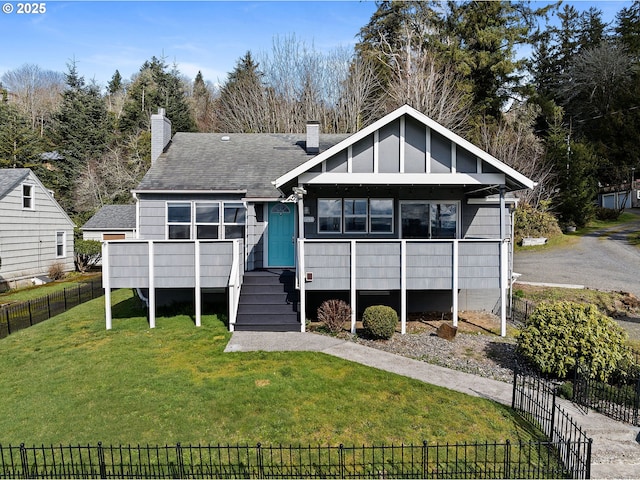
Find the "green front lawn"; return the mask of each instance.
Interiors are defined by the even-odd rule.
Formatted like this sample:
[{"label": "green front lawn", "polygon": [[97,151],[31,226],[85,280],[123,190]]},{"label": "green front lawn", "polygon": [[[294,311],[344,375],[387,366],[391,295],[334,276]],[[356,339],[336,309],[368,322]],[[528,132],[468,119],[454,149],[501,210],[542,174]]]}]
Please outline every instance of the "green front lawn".
[{"label": "green front lawn", "polygon": [[16,302],[24,302],[45,296],[67,288],[75,287],[79,282],[91,280],[98,277],[97,273],[82,274],[73,272],[67,276],[64,280],[57,281],[42,285],[21,288],[9,291],[4,293],[0,293],[0,304]]},{"label": "green front lawn", "polygon": [[114,329],[105,331],[103,298],[93,300],[50,320],[0,340],[1,362],[0,388],[4,413],[0,418],[1,443],[62,443],[149,444],[182,443],[344,444],[417,443],[425,439],[431,442],[529,440],[536,434],[505,406],[317,353],[222,353],[230,335],[222,322],[212,315],[203,317],[203,326],[197,329],[188,315],[157,319],[157,328],[149,330],[144,314],[127,289],[113,292]]}]

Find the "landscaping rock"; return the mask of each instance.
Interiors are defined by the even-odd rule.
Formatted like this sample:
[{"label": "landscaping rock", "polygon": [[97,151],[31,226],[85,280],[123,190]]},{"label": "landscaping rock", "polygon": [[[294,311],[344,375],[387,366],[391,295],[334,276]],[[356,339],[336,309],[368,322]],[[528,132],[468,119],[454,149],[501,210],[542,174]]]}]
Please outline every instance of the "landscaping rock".
[{"label": "landscaping rock", "polygon": [[457,327],[452,326],[447,323],[443,323],[437,328],[436,333],[438,337],[451,341],[455,338],[457,331]]}]

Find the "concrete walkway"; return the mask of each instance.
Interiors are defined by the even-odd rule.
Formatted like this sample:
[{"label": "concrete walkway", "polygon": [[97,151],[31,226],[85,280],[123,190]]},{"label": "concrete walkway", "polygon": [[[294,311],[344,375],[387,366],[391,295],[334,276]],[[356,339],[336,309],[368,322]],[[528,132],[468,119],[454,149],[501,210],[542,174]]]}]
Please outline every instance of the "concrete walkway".
[{"label": "concrete walkway", "polygon": [[[375,368],[405,376],[467,394],[492,400],[510,406],[512,397],[512,384],[493,380],[411,359],[336,338],[310,333],[234,332],[224,352],[273,351],[316,351]],[[609,478],[640,479],[640,428],[617,422],[594,412],[586,413],[567,402],[562,405],[582,427],[593,440],[592,457],[592,478]]]}]

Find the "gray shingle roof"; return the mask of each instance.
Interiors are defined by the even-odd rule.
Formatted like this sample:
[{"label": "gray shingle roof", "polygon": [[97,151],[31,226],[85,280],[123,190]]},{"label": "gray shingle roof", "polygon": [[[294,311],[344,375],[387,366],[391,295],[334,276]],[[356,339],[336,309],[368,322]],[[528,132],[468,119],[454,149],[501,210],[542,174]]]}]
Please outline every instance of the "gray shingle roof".
[{"label": "gray shingle roof", "polygon": [[30,169],[24,168],[17,168],[15,169],[0,169],[0,198],[2,198],[10,192],[21,182],[29,175]]},{"label": "gray shingle roof", "polygon": [[83,230],[92,229],[102,230],[115,229],[132,230],[136,228],[136,205],[105,205],[88,220],[82,227]]},{"label": "gray shingle roof", "polygon": [[[176,133],[166,152],[161,155],[142,180],[136,191],[155,190],[247,190],[246,197],[277,197],[279,193],[270,182],[313,157],[304,151],[306,134],[228,134]],[[345,139],[349,135],[320,135],[320,152],[325,150]],[[224,136],[229,140],[223,141]]]}]

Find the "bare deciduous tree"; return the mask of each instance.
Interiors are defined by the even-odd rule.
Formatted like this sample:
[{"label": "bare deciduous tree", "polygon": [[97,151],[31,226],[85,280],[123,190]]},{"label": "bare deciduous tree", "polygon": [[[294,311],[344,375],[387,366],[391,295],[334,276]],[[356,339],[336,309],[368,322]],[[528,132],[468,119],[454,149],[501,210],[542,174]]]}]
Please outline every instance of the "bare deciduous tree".
[{"label": "bare deciduous tree", "polygon": [[9,97],[24,116],[30,120],[32,128],[39,130],[41,137],[44,133],[44,127],[50,119],[52,114],[60,104],[62,100],[61,94],[65,87],[65,77],[63,73],[46,70],[42,70],[37,64],[26,64],[14,70],[7,71],[2,77],[2,82],[9,93]]},{"label": "bare deciduous tree", "polygon": [[551,200],[557,192],[557,175],[553,172],[552,165],[546,160],[544,144],[541,139],[535,135],[534,130],[535,120],[540,108],[527,104],[515,104],[503,117],[498,123],[483,123],[479,129],[479,135],[480,147],[498,159],[537,182],[536,188],[532,191],[524,190],[518,193],[522,201],[536,208],[543,202]]}]

